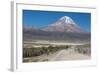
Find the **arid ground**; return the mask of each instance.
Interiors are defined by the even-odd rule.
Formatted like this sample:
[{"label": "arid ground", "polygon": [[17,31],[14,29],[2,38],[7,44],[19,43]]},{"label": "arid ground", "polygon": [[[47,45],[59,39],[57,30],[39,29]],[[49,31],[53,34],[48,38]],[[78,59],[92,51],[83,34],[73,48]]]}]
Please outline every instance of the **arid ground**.
[{"label": "arid ground", "polygon": [[54,42],[50,41],[45,41],[35,40],[35,42],[30,41],[32,42],[30,42],[28,41],[24,43],[23,54],[23,62],[36,62],[51,61],[59,61],[74,60],[81,60],[90,59],[91,57],[91,52],[90,47],[91,49],[90,44],[80,43],[82,44],[78,43],[74,43],[60,42],[62,41],[57,42],[53,41]]}]

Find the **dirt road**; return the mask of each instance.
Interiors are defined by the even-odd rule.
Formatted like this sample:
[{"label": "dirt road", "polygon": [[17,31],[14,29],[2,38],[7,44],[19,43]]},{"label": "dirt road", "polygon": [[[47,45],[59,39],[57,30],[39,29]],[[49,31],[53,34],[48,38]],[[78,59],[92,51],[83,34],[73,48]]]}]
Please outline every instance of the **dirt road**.
[{"label": "dirt road", "polygon": [[54,56],[49,60],[54,61],[67,60],[76,60],[89,59],[90,57],[86,55],[78,53],[79,52],[75,52],[73,49],[63,50],[65,49],[59,51],[54,55],[56,56]]},{"label": "dirt road", "polygon": [[24,58],[24,60],[28,60],[28,62],[35,62],[48,61],[61,61],[74,60],[81,60],[90,59],[90,56],[88,56],[84,54],[79,53],[75,51],[73,50],[75,49],[66,49],[68,50],[64,49],[59,51],[58,51],[52,54],[47,55],[45,54],[40,56],[34,57]]}]

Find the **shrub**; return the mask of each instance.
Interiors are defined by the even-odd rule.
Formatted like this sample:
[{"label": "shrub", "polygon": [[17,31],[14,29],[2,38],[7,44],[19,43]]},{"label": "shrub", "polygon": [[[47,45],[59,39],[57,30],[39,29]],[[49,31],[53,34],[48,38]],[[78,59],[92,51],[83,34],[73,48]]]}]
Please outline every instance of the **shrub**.
[{"label": "shrub", "polygon": [[39,56],[43,54],[45,54],[50,55],[48,54],[53,53],[57,51],[62,49],[66,49],[70,47],[68,46],[60,46],[62,45],[58,46],[51,46],[51,45],[47,47],[37,47],[27,48],[23,48],[23,57],[30,57]]}]

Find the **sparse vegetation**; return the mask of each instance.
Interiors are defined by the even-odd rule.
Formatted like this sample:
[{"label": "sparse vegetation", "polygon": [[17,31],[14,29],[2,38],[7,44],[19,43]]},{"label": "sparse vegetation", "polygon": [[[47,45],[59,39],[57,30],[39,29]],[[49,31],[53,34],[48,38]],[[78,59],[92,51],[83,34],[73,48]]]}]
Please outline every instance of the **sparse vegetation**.
[{"label": "sparse vegetation", "polygon": [[23,48],[23,57],[30,57],[39,56],[43,54],[50,55],[48,54],[53,53],[59,50],[64,49],[68,49],[70,47],[68,46],[51,46],[51,45],[47,47],[35,47],[27,48]]},{"label": "sparse vegetation", "polygon": [[[40,62],[51,61],[53,57],[58,57],[55,55],[59,54],[59,57],[60,55],[62,60],[63,58],[61,57],[65,57],[65,59],[70,58],[76,57],[76,59],[78,58],[80,59],[89,58],[91,54],[91,45],[89,44],[83,44],[85,43],[80,44],[74,43],[76,44],[71,43],[73,44],[69,43],[68,43],[61,41],[44,41],[44,40],[42,41],[38,40],[34,42],[33,41],[26,41],[24,45],[23,46],[23,62],[27,63],[30,62]],[[31,44],[29,43],[31,42]],[[63,55],[65,56],[62,56]]]},{"label": "sparse vegetation", "polygon": [[76,49],[75,50],[80,53],[88,55],[92,54],[91,53],[91,45],[90,44],[86,44],[84,45],[80,45],[76,46]]}]

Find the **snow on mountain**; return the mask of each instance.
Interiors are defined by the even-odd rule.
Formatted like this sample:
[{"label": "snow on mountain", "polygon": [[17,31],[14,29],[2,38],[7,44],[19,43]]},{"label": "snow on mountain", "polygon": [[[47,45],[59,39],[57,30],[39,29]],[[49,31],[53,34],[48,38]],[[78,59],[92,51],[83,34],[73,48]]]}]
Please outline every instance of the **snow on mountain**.
[{"label": "snow on mountain", "polygon": [[67,16],[62,16],[64,17],[60,18],[60,20],[64,20],[66,23],[71,24],[75,24],[75,23],[71,18]]},{"label": "snow on mountain", "polygon": [[56,22],[43,29],[44,31],[48,31],[53,32],[53,31],[62,32],[75,32],[79,33],[84,31],[74,22],[75,21],[70,18],[71,17],[66,16],[61,17],[57,22]]}]

